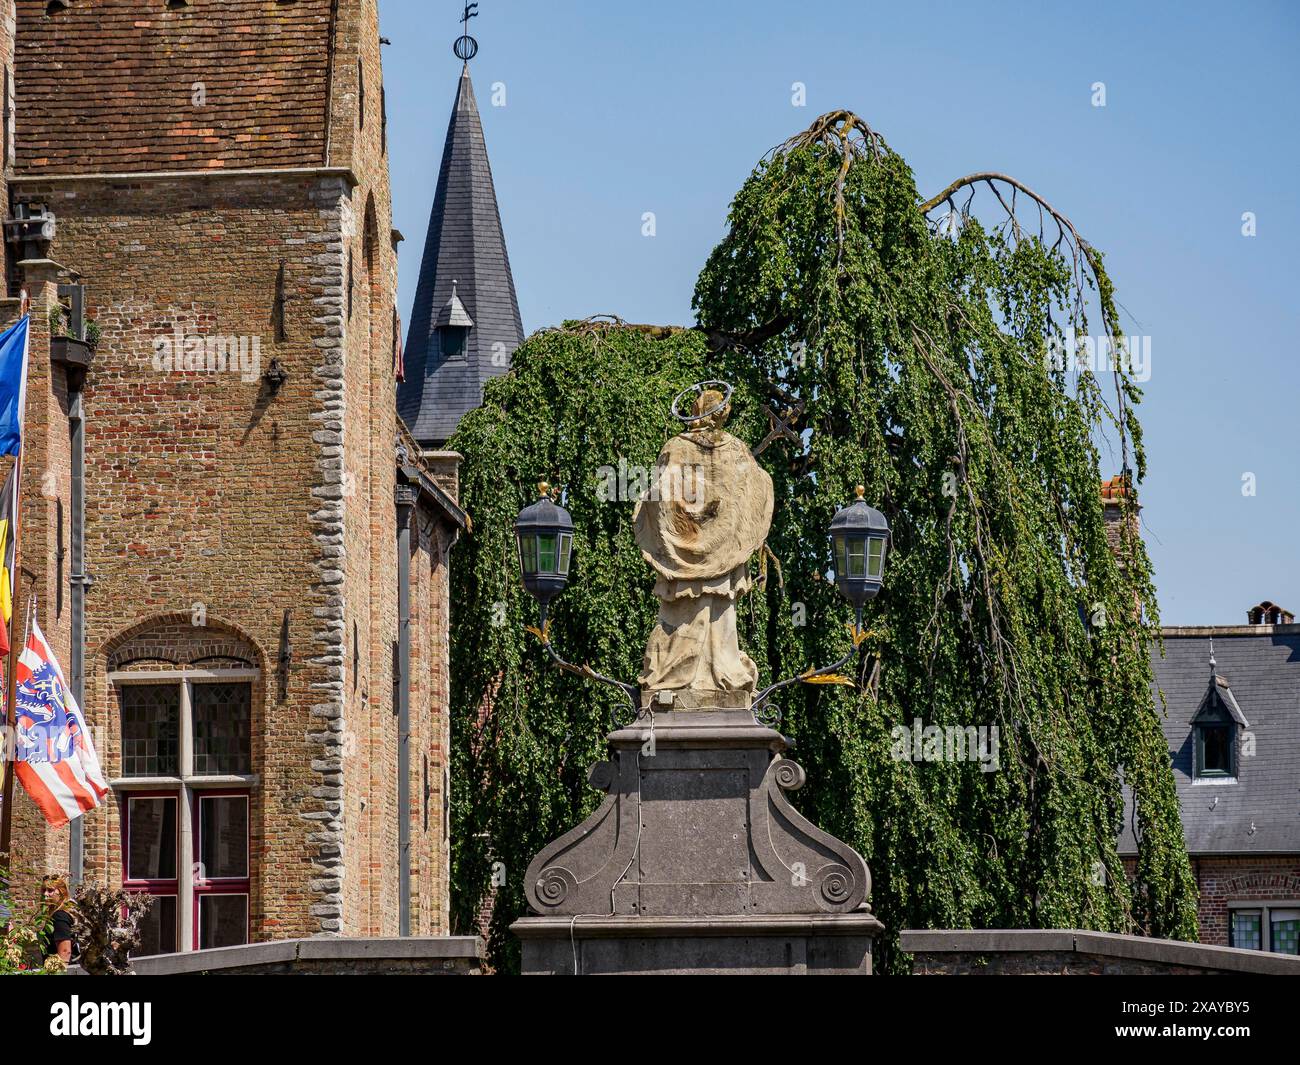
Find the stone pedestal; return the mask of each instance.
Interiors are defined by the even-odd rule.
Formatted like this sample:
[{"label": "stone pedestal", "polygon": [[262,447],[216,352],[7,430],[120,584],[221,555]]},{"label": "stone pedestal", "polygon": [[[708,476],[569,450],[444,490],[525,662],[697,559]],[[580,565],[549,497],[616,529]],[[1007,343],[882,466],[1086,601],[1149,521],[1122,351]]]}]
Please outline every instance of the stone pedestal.
[{"label": "stone pedestal", "polygon": [[871,973],[871,942],[882,927],[869,910],[870,877],[864,861],[852,848],[817,828],[793,809],[783,793],[803,786],[804,770],[783,755],[787,745],[781,734],[758,724],[748,710],[649,713],[609,736],[614,759],[593,766],[591,782],[608,796],[593,816],[540,851],[527,870],[527,893],[532,914],[511,926],[522,941],[524,973]]}]

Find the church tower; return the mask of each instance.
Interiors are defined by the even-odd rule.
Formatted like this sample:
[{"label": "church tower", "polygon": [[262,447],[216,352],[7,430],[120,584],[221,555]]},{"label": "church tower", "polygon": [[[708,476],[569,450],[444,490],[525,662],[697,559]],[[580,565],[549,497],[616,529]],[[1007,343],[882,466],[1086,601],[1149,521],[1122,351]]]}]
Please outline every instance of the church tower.
[{"label": "church tower", "polygon": [[398,413],[423,448],[436,449],[445,442],[464,413],[480,405],[486,380],[509,370],[513,352],[523,340],[522,325],[481,123],[468,65],[478,45],[466,34],[457,41],[455,50],[463,65],[448,127],[405,349],[405,378],[398,388]]}]

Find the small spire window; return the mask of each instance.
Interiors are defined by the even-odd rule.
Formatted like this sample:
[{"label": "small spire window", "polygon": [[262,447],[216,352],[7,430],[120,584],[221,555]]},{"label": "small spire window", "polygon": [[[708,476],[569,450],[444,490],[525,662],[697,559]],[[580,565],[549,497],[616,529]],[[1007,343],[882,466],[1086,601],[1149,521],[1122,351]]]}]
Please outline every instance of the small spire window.
[{"label": "small spire window", "polygon": [[440,353],[443,359],[461,358],[465,357],[469,333],[474,324],[457,293],[457,281],[453,280],[451,297],[439,312],[436,323],[436,330]]}]

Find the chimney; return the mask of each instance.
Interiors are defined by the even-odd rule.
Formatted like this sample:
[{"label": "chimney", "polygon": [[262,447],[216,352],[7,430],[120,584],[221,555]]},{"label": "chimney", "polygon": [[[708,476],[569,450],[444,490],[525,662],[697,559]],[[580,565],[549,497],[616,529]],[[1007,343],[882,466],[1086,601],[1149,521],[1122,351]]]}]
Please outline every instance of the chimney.
[{"label": "chimney", "polygon": [[1101,483],[1101,496],[1108,543],[1112,553],[1122,559],[1122,531],[1126,507],[1131,530],[1134,536],[1139,535],[1138,521],[1141,507],[1132,496],[1131,474],[1127,470]]},{"label": "chimney", "polygon": [[1291,612],[1269,601],[1266,600],[1248,609],[1248,624],[1253,625],[1286,625],[1293,624],[1296,616]]}]

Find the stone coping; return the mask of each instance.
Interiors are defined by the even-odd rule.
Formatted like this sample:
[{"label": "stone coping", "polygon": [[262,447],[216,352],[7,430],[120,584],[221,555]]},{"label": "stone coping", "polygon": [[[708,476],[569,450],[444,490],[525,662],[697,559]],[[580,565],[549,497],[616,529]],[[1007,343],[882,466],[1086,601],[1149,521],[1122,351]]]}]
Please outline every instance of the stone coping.
[{"label": "stone coping", "polygon": [[883,926],[873,914],[860,912],[843,914],[692,916],[538,916],[521,918],[511,925],[510,931],[521,939],[562,937],[593,938],[761,936],[815,935],[820,936],[873,936],[883,932]]},{"label": "stone coping", "polygon": [[139,975],[175,975],[298,961],[335,961],[387,959],[466,959],[481,960],[484,954],[483,941],[475,936],[449,936],[445,937],[328,937],[282,940],[172,954],[132,958],[132,970]]},{"label": "stone coping", "polygon": [[988,954],[1044,952],[1067,952],[1244,973],[1300,975],[1300,957],[1259,951],[1085,930],[1061,930],[1013,929],[1009,930],[905,930],[900,933],[900,946],[903,951],[914,954]]},{"label": "stone coping", "polygon": [[653,731],[657,741],[688,747],[747,747],[759,744],[778,754],[791,745],[781,733],[756,721],[750,709],[678,709],[671,710],[641,711],[633,722],[610,733],[607,739],[611,745],[624,747],[641,746]]},{"label": "stone coping", "polygon": [[1163,626],[1160,633],[1165,637],[1243,636],[1300,635],[1300,623],[1272,625],[1268,624],[1194,625],[1184,626]]}]

